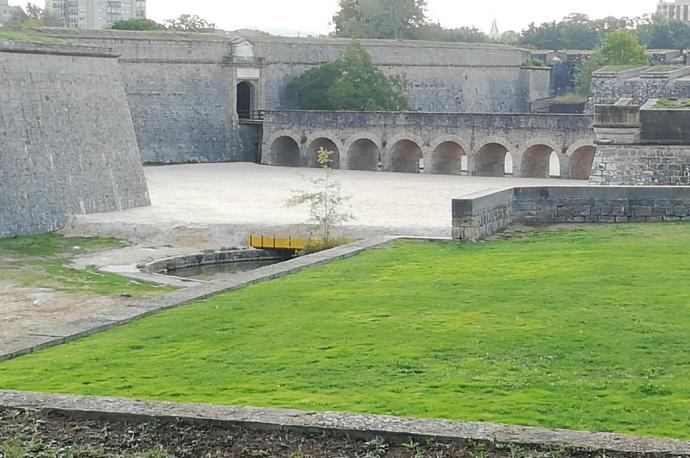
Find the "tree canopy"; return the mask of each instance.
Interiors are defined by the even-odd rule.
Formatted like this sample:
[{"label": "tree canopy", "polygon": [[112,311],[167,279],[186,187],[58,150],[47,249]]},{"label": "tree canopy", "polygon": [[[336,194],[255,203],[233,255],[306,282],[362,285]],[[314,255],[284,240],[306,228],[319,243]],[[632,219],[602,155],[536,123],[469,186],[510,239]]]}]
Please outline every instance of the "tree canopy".
[{"label": "tree canopy", "polygon": [[538,26],[532,23],[521,33],[520,44],[542,49],[557,50],[561,49],[588,50],[594,49],[600,45],[607,35],[613,31],[629,26],[632,22],[626,18],[609,17],[602,19],[592,20],[586,15],[576,13],[565,17],[560,21],[545,22]]},{"label": "tree canopy", "polygon": [[195,32],[200,33],[206,33],[216,31],[216,25],[196,15],[183,14],[177,18],[166,21],[166,28],[171,31]]},{"label": "tree canopy", "polygon": [[160,24],[152,20],[146,19],[129,19],[116,22],[111,28],[115,30],[149,31],[166,30],[166,27],[162,24]]},{"label": "tree canopy", "polygon": [[601,47],[597,49],[595,54],[586,62],[580,70],[576,78],[577,79],[578,93],[585,94],[589,93],[592,76],[593,72],[603,67],[611,65],[644,65],[649,63],[649,59],[645,53],[645,47],[641,45],[636,36],[635,36],[625,29],[621,29],[608,35]]},{"label": "tree canopy", "polygon": [[48,11],[30,2],[28,2],[25,9],[18,6],[13,8],[10,21],[5,25],[17,27],[63,27],[65,24],[64,19],[58,16],[48,13]]},{"label": "tree canopy", "polygon": [[339,0],[340,9],[333,18],[336,30],[335,35],[339,37],[356,38],[387,38],[392,39],[413,38],[413,32],[425,23],[426,0]]},{"label": "tree canopy", "polygon": [[358,42],[353,42],[340,59],[308,70],[303,74],[289,83],[287,89],[288,97],[296,108],[311,110],[393,111],[409,110],[406,89],[407,82],[402,76],[387,76],[375,66],[371,57]]}]

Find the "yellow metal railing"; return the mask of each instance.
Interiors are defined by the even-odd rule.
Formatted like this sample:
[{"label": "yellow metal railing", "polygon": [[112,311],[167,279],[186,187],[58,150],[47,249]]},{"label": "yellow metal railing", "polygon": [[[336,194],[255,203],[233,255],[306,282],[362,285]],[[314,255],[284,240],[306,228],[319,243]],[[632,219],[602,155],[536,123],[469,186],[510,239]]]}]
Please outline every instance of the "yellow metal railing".
[{"label": "yellow metal railing", "polygon": [[301,250],[305,248],[310,240],[304,239],[288,237],[265,236],[261,235],[249,235],[249,245],[254,248],[261,249],[276,249],[297,250]]}]

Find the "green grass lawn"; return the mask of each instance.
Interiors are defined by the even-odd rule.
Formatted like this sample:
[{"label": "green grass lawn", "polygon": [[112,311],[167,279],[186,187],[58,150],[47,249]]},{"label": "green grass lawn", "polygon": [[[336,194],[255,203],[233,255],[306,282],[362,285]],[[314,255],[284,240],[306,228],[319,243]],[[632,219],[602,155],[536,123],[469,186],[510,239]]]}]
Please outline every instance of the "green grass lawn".
[{"label": "green grass lawn", "polygon": [[477,244],[399,242],[346,260],[186,306],[62,346],[0,364],[0,388],[7,389],[303,409],[347,411],[470,420],[690,438],[690,225],[671,224],[618,226],[540,233],[518,239]]},{"label": "green grass lawn", "polygon": [[114,239],[98,238],[64,237],[51,233],[45,234],[6,238],[0,238],[0,281],[10,281],[24,287],[41,287],[63,292],[112,296],[126,294],[135,297],[143,297],[171,292],[176,288],[165,287],[137,282],[113,274],[103,273],[91,268],[83,270],[75,269],[68,266],[72,258],[90,251],[121,247],[123,242]]}]

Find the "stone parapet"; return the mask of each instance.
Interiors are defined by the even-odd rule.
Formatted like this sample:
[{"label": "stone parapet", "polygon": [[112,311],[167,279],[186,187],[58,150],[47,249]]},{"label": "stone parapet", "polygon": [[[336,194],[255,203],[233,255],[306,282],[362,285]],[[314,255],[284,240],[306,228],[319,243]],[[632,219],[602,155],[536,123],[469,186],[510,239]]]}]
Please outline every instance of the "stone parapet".
[{"label": "stone parapet", "polygon": [[459,200],[452,200],[453,239],[474,241],[488,236],[506,227],[513,222],[536,224],[573,223],[617,223],[679,221],[690,221],[690,187],[602,187],[582,186],[580,187],[530,187],[516,188]]}]

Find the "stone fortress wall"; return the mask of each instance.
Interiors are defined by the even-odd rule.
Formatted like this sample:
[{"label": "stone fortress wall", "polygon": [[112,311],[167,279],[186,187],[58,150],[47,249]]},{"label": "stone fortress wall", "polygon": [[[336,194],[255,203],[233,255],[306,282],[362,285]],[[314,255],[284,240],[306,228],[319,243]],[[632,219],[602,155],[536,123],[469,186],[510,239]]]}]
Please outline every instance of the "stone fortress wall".
[{"label": "stone fortress wall", "polygon": [[650,99],[667,98],[690,98],[690,67],[679,67],[673,71],[670,66],[668,71],[658,71],[653,67],[644,67],[637,69],[616,72],[598,71],[592,75],[590,111],[593,111],[595,104],[613,104],[623,98],[630,98],[634,104],[642,105]]},{"label": "stone fortress wall", "polygon": [[[256,126],[242,119],[237,110],[238,84],[246,83],[251,91],[250,110],[291,109],[291,102],[284,93],[287,83],[308,69],[338,59],[351,40],[265,37],[243,37],[235,35],[98,31],[46,30],[42,33],[84,44],[107,48],[120,55],[121,74],[132,114],[143,161],[147,163],[174,163],[230,161],[255,161],[258,155]],[[509,113],[530,111],[531,102],[549,96],[549,67],[529,67],[530,51],[494,45],[457,44],[376,40],[361,40],[362,44],[385,73],[405,75],[410,82],[409,96],[412,106],[420,111]]]},{"label": "stone fortress wall", "polygon": [[549,178],[551,153],[555,152],[559,159],[561,176],[585,180],[589,178],[595,152],[594,137],[591,127],[593,117],[584,115],[441,113],[385,113],[294,111],[272,111],[265,114],[264,129],[263,163],[273,165],[313,167],[318,165],[316,158],[321,147],[336,153],[334,166],[343,169],[418,173],[422,164],[424,172],[455,175],[504,176],[506,155],[511,157],[514,177]]},{"label": "stone fortress wall", "polygon": [[116,56],[102,49],[79,46],[30,44],[5,41],[0,43],[0,148],[2,160],[0,167],[0,237],[25,233],[50,231],[63,227],[71,215],[112,211],[149,205],[148,193],[131,117],[121,79]]}]

